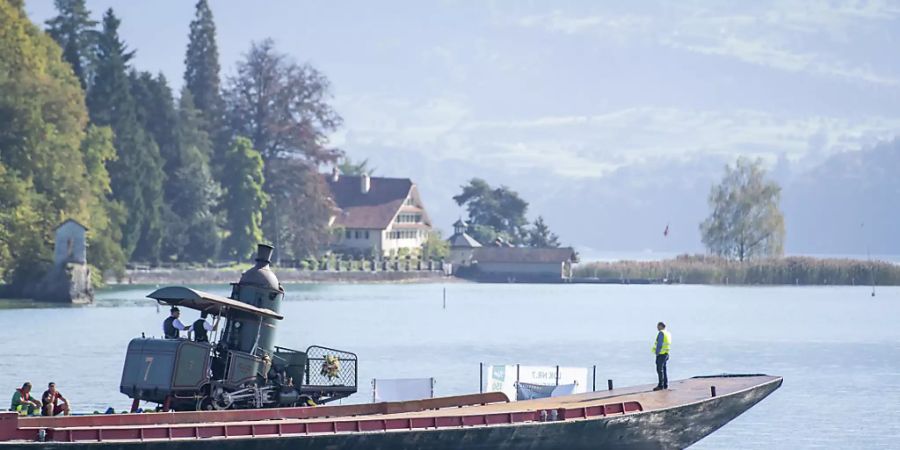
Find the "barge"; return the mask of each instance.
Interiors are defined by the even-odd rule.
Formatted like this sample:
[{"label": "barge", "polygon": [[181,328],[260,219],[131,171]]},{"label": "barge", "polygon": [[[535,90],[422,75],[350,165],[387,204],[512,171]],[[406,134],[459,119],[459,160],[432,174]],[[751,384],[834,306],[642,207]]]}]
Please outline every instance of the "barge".
[{"label": "barge", "polygon": [[511,402],[500,392],[402,402],[329,406],[213,411],[26,418],[13,413],[0,413],[0,450],[125,450],[129,449],[240,450],[309,450],[332,449],[410,450],[491,449],[565,450],[592,449],[678,449],[690,446],[738,416],[780,387],[783,378],[764,375],[724,375],[692,378],[673,382],[668,390],[652,391],[652,385],[640,386],[551,398]]}]

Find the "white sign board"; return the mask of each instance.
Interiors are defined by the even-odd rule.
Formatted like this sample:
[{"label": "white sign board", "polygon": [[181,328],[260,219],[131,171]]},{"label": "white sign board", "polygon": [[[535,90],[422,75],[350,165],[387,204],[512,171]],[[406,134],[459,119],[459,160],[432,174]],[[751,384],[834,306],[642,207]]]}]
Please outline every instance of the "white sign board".
[{"label": "white sign board", "polygon": [[577,367],[559,367],[558,378],[557,377],[557,366],[493,365],[488,367],[486,391],[490,392],[494,391],[503,392],[512,400],[516,400],[516,388],[515,384],[517,381],[545,385],[575,385],[571,390],[572,394],[586,392],[589,381],[589,372],[587,368]]},{"label": "white sign board", "polygon": [[386,402],[416,400],[431,398],[433,397],[434,378],[405,378],[403,379],[373,379],[373,402]]}]

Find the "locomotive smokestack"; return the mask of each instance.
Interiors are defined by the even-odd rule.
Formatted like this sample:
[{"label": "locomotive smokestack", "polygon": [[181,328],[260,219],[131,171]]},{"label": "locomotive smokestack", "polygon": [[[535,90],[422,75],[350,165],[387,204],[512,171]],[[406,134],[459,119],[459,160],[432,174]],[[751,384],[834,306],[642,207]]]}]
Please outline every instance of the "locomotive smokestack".
[{"label": "locomotive smokestack", "polygon": [[256,260],[261,265],[267,265],[271,263],[271,258],[274,250],[273,246],[265,244],[258,244],[258,252]]}]

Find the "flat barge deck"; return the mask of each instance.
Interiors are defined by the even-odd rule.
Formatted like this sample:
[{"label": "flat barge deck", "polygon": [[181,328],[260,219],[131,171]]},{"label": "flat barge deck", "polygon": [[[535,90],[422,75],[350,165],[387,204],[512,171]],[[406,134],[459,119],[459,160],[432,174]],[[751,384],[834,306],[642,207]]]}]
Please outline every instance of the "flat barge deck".
[{"label": "flat barge deck", "polygon": [[501,393],[478,394],[405,402],[298,408],[80,416],[45,418],[21,418],[14,413],[0,413],[0,450],[17,449],[188,449],[192,450],[417,449],[655,449],[686,448],[732,420],[782,385],[782,377],[763,375],[725,375],[710,377],[699,377],[673,382],[668,390],[652,392],[652,384],[553,398],[511,402]]}]

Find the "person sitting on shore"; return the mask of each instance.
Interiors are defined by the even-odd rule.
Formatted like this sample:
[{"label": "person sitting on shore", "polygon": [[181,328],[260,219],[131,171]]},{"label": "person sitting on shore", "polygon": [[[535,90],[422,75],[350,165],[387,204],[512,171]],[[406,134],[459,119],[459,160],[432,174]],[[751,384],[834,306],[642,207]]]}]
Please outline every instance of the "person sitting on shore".
[{"label": "person sitting on shore", "polygon": [[32,386],[30,382],[25,382],[21,388],[17,388],[12,398],[11,405],[11,411],[15,411],[25,415],[31,415],[40,410],[42,404],[36,399],[30,396]]},{"label": "person sitting on shore", "polygon": [[[54,382],[50,382],[48,385],[48,389],[43,393],[42,398],[43,407],[42,410],[42,415],[45,416],[69,415],[70,409],[68,400],[57,390]],[[61,404],[58,402],[62,400]]]}]

